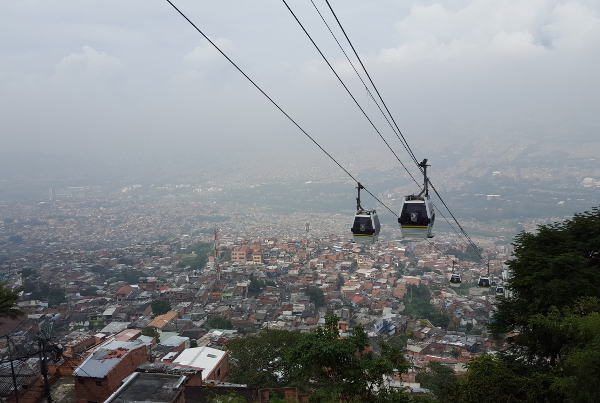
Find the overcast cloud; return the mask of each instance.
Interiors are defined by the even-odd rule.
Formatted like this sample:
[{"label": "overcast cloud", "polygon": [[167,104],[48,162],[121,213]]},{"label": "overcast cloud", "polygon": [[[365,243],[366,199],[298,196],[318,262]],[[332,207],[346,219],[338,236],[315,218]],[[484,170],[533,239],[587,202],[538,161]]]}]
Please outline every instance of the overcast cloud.
[{"label": "overcast cloud", "polygon": [[[179,148],[259,148],[309,144],[301,134],[164,0],[101,0],[91,1],[0,0],[0,137],[3,151],[117,153],[125,149],[151,153],[170,152]],[[598,133],[600,104],[600,20],[600,1],[492,0],[421,2],[330,0],[409,142],[419,148],[421,143],[458,134],[485,135],[501,130],[554,137],[551,128],[568,127],[573,138],[591,139]],[[280,0],[175,1],[177,6],[316,139],[331,147],[364,138],[377,142],[375,135]],[[376,116],[376,110],[308,0],[288,2],[368,112]],[[332,25],[333,21],[323,1],[314,0]],[[526,122],[534,122],[542,129],[534,131]]]}]

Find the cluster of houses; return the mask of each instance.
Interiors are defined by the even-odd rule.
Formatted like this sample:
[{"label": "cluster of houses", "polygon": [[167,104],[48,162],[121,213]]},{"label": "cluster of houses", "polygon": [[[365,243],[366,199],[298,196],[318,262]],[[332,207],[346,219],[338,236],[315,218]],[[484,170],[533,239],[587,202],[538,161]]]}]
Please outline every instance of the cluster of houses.
[{"label": "cluster of houses", "polygon": [[[13,286],[27,285],[18,304],[27,314],[24,318],[3,321],[0,336],[10,335],[11,343],[27,343],[41,330],[55,334],[64,348],[65,361],[51,367],[53,376],[68,374],[74,378],[76,402],[124,401],[152,385],[172,391],[166,401],[189,401],[186,396],[200,396],[208,383],[216,384],[251,395],[253,399],[263,398],[268,391],[246,390],[242,386],[229,384],[229,359],[226,345],[230,339],[266,328],[309,332],[324,322],[325,315],[335,313],[338,317],[341,336],[360,323],[374,339],[411,335],[405,354],[417,368],[436,358],[461,371],[461,365],[471,357],[493,347],[493,343],[481,334],[493,308],[494,297],[475,288],[458,290],[449,286],[448,280],[453,268],[460,271],[465,284],[472,284],[488,268],[439,253],[438,248],[461,248],[451,237],[434,248],[428,243],[383,242],[368,248],[338,237],[317,240],[242,240],[223,237],[218,246],[222,257],[228,249],[231,254],[228,260],[211,257],[203,270],[196,271],[179,265],[190,245],[163,241],[121,248],[86,251],[61,250],[49,255],[28,254],[2,263],[5,280]],[[403,314],[406,301],[411,300],[410,287],[423,284],[438,291],[432,293],[431,303],[451,318],[452,329],[435,328],[426,318],[415,318]],[[64,294],[64,302],[49,307],[49,300],[30,298],[45,285]],[[152,313],[152,301],[167,301],[171,310],[160,315]],[[493,271],[499,270],[507,252],[498,248],[490,266]],[[208,324],[215,316],[226,322],[228,329],[212,329]],[[306,292],[310,288],[321,290],[323,298],[318,302]],[[291,388],[284,394],[301,399]],[[406,373],[403,382],[415,383]]]}]

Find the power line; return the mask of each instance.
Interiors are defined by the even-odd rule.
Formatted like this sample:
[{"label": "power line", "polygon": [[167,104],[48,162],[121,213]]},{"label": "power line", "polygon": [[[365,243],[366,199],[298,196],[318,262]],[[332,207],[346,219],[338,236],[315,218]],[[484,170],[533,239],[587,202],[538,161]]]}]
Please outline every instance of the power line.
[{"label": "power line", "polygon": [[[376,98],[373,95],[365,82],[355,66],[342,46],[337,37],[325,19],[313,0],[310,0],[321,19],[327,28],[340,49],[353,69],[359,79],[362,83],[369,97],[371,98],[394,133],[396,133],[396,130],[390,121],[386,113],[384,112]],[[407,169],[407,173],[419,187],[420,185],[409,171]]]},{"label": "power line", "polygon": [[[340,168],[351,178],[358,184],[358,180],[347,170],[330,154],[311,136],[289,115],[257,84],[231,59],[202,31],[182,12],[169,0],[165,0],[185,19],[221,54],[259,91],[304,134]],[[397,217],[398,215],[374,195],[367,189],[363,189],[368,193],[376,200],[393,214]]]},{"label": "power line", "polygon": [[337,23],[349,44],[367,77],[377,94],[387,112],[395,126],[399,134],[400,135],[396,134],[407,151],[417,166],[418,166],[419,162],[410,148],[406,140],[400,130],[392,115],[380,94],[371,77],[365,67],[354,46],[350,40],[328,0],[325,0]]},{"label": "power line", "polygon": [[[397,133],[394,129],[394,132],[406,150],[421,172],[424,174],[423,168],[419,164],[417,159],[401,131],[389,109],[363,63],[355,48],[342,25],[340,21],[328,0],[325,0],[338,25],[354,53],[362,68],[382,103],[397,130]],[[439,193],[429,179],[425,178],[429,183],[439,199],[457,224],[465,238],[467,239],[467,243],[470,244],[477,253],[482,261],[485,262],[485,260],[479,251],[479,249],[474,243],[449,208]],[[444,216],[438,208],[438,211],[450,226],[454,229],[454,228]]]},{"label": "power line", "polygon": [[[313,0],[311,2],[324,23],[338,45],[338,46],[354,70],[356,74],[375,103],[395,134],[397,129],[401,136],[402,134],[394,120],[395,128],[392,125],[385,112],[382,110],[377,101],[372,95],[367,85],[344,50],[336,36],[314,2]],[[383,104],[385,105],[385,103],[382,98],[373,82],[350,40],[347,35],[335,13],[328,2],[328,4],[331,10],[338,23],[355,54],[360,63]],[[313,44],[317,49],[326,62],[347,91],[349,92],[348,88],[345,85],[312,39],[286,3],[286,5],[292,14],[303,29]],[[422,172],[422,169],[403,136],[402,139],[398,137],[409,154],[417,164],[417,166]],[[460,238],[462,238],[462,236],[454,227],[439,209],[434,205],[434,206],[449,225]],[[420,186],[420,185],[402,163],[393,151],[392,152],[407,171],[415,183]],[[445,204],[439,193],[436,192],[441,201]],[[393,118],[386,105],[388,113],[393,121]],[[379,135],[383,138],[377,129],[375,129]],[[353,100],[356,102],[355,98],[350,94]],[[466,232],[461,228],[462,232],[466,235]],[[362,108],[361,111],[366,115]],[[384,140],[390,149],[388,143]],[[457,223],[460,228],[460,224],[457,221]],[[449,209],[447,210],[452,214]],[[371,120],[367,117],[371,123]]]},{"label": "power line", "polygon": [[287,3],[286,0],[282,0],[285,5],[302,29],[331,70],[342,85],[348,94],[374,129],[386,145],[403,167],[406,171],[416,183],[416,181],[414,178],[383,136],[361,106],[328,60],[322,52],[311,36],[290,7]]}]

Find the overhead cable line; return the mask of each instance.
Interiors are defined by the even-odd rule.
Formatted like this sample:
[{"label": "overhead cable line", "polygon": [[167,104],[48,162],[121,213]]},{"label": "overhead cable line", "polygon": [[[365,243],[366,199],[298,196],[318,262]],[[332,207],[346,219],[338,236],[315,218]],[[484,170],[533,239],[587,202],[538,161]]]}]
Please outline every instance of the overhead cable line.
[{"label": "overhead cable line", "polygon": [[[169,0],[165,0],[186,20],[220,53],[257,89],[282,113],[303,133],[341,169],[351,178],[358,184],[358,180],[347,170],[330,154],[311,136],[289,115],[257,84],[230,58],[202,31],[181,11]],[[386,205],[367,189],[363,189],[394,215],[397,217],[398,215]]]},{"label": "overhead cable line", "polygon": [[282,0],[283,2],[302,29],[319,53],[347,92],[363,114],[389,149],[411,177],[416,183],[416,181],[404,164],[397,155],[383,136],[369,117],[351,92],[325,56],[320,49],[311,36],[300,21],[292,10],[287,3],[286,0]]},{"label": "overhead cable line", "polygon": [[365,67],[354,46],[350,40],[328,0],[325,0],[337,23],[349,44],[366,75],[377,94],[387,112],[395,126],[399,134],[396,134],[407,151],[417,166],[419,165],[419,162],[410,148],[399,127],[395,121],[392,115],[380,94],[371,77]]},{"label": "overhead cable line", "polygon": [[[479,251],[479,249],[474,243],[470,237],[459,222],[458,221],[444,201],[436,189],[434,185],[430,182],[430,184],[435,193],[454,220],[470,244],[477,253],[481,260],[485,262],[486,261],[483,257]],[[440,210],[438,209],[439,213],[441,214]],[[489,260],[487,263],[488,263],[489,266]]]},{"label": "overhead cable line", "polygon": [[[398,131],[394,130],[394,132],[406,150],[421,172],[424,173],[422,168],[404,136],[376,86],[368,72],[356,50],[331,5],[329,0],[325,0],[340,29],[344,35],[354,54],[361,66],[381,102]],[[467,240],[467,243],[470,244],[477,253],[482,261],[485,262],[485,260],[479,252],[479,248],[477,247],[453,214],[431,182],[427,177],[426,180],[430,183],[432,188],[442,203],[454,220]],[[438,212],[445,218],[439,209]],[[446,220],[454,230],[452,225]]]},{"label": "overhead cable line", "polygon": [[[392,124],[389,119],[387,114],[383,111],[381,107],[377,101],[373,96],[367,85],[349,57],[345,51],[334,33],[320,11],[316,5],[313,0],[311,2],[327,28],[338,45],[338,46],[352,67],[355,72],[357,76],[364,86],[368,94],[375,103],[394,133],[398,136],[396,133],[396,128]],[[440,214],[456,234],[461,238],[464,237],[454,227],[450,222],[438,208],[433,204]],[[403,145],[409,154],[414,158],[414,154],[411,154],[412,150],[403,143],[407,141],[404,141],[400,140]],[[418,183],[411,173],[406,170],[415,183],[420,187],[422,186]],[[383,104],[383,100],[379,94],[378,95]],[[363,70],[368,74],[363,65]],[[438,197],[441,199],[438,193]],[[360,57],[359,60],[360,62]],[[389,114],[389,109],[388,112]],[[391,118],[391,113],[390,116]]]},{"label": "overhead cable line", "polygon": [[[390,121],[388,115],[384,112],[376,98],[373,95],[371,91],[358,71],[339,41],[337,37],[325,19],[313,0],[311,2],[325,25],[340,49],[353,69],[359,79],[362,83],[369,97],[372,99],[384,118],[395,134],[396,130]],[[409,175],[418,186],[421,186],[416,180],[411,173],[407,171]]]},{"label": "overhead cable line", "polygon": [[[413,160],[417,162],[418,167],[423,174],[422,169],[415,157],[415,156],[394,120],[395,127],[393,126],[388,117],[370,91],[367,85],[344,50],[339,41],[313,0],[310,1],[326,26],[342,52],[354,70],[356,74],[388,123],[389,125]],[[352,98],[383,140],[405,169],[416,184],[420,187],[421,186],[406,168],[374,125],[352,95],[344,83],[315,43],[304,27],[284,0],[283,1],[321,55]],[[351,46],[362,67],[369,79],[382,103],[385,104],[382,98],[363,64],[340,23],[335,13],[333,13],[339,25]],[[461,238],[464,237],[454,227],[439,209],[434,204],[434,206],[456,234]],[[386,106],[386,109],[391,118],[394,119]],[[398,136],[396,129],[402,137]],[[443,201],[437,192],[438,197]],[[463,233],[468,237],[463,229]],[[464,242],[469,243],[469,241]]]}]

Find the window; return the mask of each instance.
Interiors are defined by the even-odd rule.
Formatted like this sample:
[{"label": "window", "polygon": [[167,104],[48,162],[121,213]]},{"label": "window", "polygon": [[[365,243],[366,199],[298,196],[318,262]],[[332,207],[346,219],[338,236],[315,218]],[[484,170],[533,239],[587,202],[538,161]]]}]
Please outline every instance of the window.
[{"label": "window", "polygon": [[96,385],[98,386],[102,386],[102,381],[96,381]]},{"label": "window", "polygon": [[84,379],[82,378],[78,378],[78,383],[84,383]]},{"label": "window", "polygon": [[221,373],[220,369],[221,368],[217,369],[217,376],[220,376],[220,371]]}]

